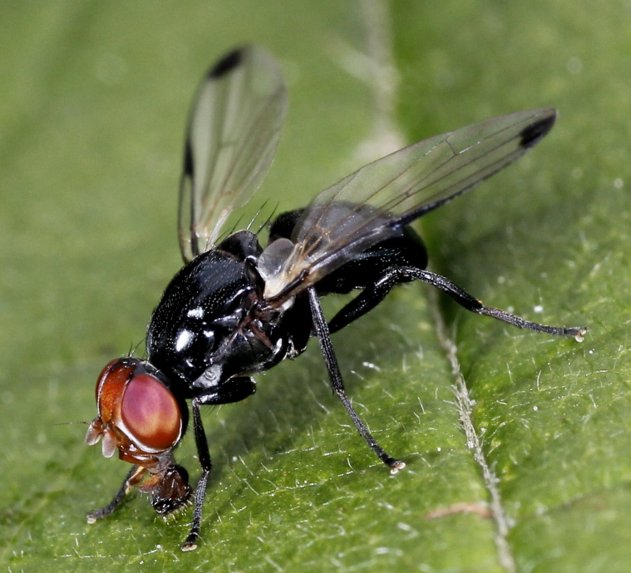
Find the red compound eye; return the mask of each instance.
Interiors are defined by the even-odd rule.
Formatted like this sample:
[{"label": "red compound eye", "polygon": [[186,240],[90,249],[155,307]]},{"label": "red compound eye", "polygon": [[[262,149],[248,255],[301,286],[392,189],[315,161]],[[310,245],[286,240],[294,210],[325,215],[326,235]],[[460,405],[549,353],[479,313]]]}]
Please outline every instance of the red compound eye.
[{"label": "red compound eye", "polygon": [[131,379],[127,385],[121,405],[121,418],[129,432],[138,446],[144,446],[155,451],[165,450],[174,446],[180,440],[182,427],[182,419],[180,409],[175,398],[168,388],[156,378],[148,374],[140,374]]}]

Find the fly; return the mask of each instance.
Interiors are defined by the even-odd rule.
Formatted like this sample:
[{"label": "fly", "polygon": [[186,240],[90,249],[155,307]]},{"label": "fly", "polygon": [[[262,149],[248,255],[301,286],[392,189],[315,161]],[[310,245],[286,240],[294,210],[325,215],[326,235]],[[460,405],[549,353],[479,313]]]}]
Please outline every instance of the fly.
[{"label": "fly", "polygon": [[[248,46],[227,53],[205,75],[194,102],[187,129],[179,203],[179,246],[185,264],[166,288],[151,318],[146,337],[146,360],[128,356],[109,361],[98,378],[96,388],[97,414],[86,435],[88,445],[101,441],[105,457],[117,456],[133,465],[111,503],[87,515],[90,524],[114,511],[133,487],[148,493],[155,512],[165,517],[193,502],[193,521],[181,549],[194,550],[199,542],[202,509],[212,464],[200,413],[201,406],[239,402],[255,392],[254,375],[303,352],[310,337],[317,336],[331,385],[360,434],[379,459],[395,474],[406,465],[381,447],[353,407],[346,393],[330,336],[375,308],[397,284],[420,280],[439,288],[467,310],[533,331],[582,339],[585,328],[545,326],[483,304],[449,279],[427,269],[427,253],[422,240],[408,224],[467,191],[520,157],[546,135],[555,122],[555,109],[523,111],[491,119],[410,145],[363,167],[316,196],[308,206],[280,214],[271,223],[266,247],[249,228],[221,237],[228,215],[248,202],[273,161],[287,107],[286,89],[277,61],[261,48]],[[201,475],[193,491],[186,470],[175,462],[174,453],[188,426],[189,400]],[[330,294],[345,294],[355,290],[359,293],[330,320],[326,320],[319,299]]]}]

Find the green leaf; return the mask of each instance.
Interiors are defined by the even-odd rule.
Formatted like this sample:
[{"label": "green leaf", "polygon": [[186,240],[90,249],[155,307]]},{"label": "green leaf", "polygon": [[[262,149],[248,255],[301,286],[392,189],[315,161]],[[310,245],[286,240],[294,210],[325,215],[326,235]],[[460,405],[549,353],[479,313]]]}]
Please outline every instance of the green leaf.
[{"label": "green leaf", "polygon": [[[444,571],[491,572],[628,571],[631,507],[629,305],[625,287],[629,276],[628,78],[631,18],[624,2],[516,3],[324,2],[262,3],[251,0],[222,4],[191,0],[183,3],[4,3],[0,8],[3,31],[3,97],[0,101],[2,204],[0,211],[0,394],[1,416],[0,561],[9,571],[245,571]],[[202,71],[221,52],[244,41],[260,42],[279,57],[288,79],[291,107],[278,156],[262,192],[287,208],[304,205],[316,192],[376,155],[364,145],[384,123],[400,128],[409,142],[506,112],[548,105],[558,106],[561,117],[551,134],[528,156],[469,195],[429,215],[422,224],[433,267],[490,304],[551,324],[586,324],[590,329],[583,344],[520,331],[469,313],[417,284],[398,289],[375,311],[333,338],[350,396],[383,447],[407,462],[406,470],[391,477],[363,443],[329,388],[316,343],[302,356],[259,377],[258,394],[241,403],[204,412],[214,468],[204,509],[203,540],[196,552],[184,555],[178,547],[188,529],[190,510],[165,523],[136,495],[109,519],[87,526],[84,513],[110,500],[129,466],[82,444],[87,422],[94,416],[94,380],[105,362],[141,343],[148,316],[180,263],[175,230],[177,188],[186,111]],[[371,76],[361,53],[374,60],[388,44],[389,23],[398,84],[396,116],[388,111],[389,67]],[[470,450],[460,421],[468,412],[457,401],[455,365],[471,401],[469,420],[480,451]],[[186,437],[177,458],[196,477],[198,470],[191,435]]]}]

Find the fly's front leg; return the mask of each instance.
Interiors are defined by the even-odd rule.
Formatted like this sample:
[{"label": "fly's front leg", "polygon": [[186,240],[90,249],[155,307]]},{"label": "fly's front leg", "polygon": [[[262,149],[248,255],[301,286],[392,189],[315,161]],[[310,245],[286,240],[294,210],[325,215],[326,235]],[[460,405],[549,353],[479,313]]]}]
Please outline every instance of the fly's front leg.
[{"label": "fly's front leg", "polygon": [[242,400],[255,392],[255,382],[250,378],[244,377],[231,379],[217,386],[215,391],[197,397],[192,400],[193,426],[198,457],[202,472],[195,491],[193,519],[189,533],[180,548],[184,551],[190,551],[196,549],[200,534],[203,504],[212,467],[208,444],[201,418],[200,405],[215,405],[236,402]]},{"label": "fly's front leg", "polygon": [[351,418],[357,430],[381,461],[388,466],[393,474],[404,468],[405,463],[392,457],[379,445],[353,407],[345,391],[341,374],[333,348],[327,323],[324,317],[317,293],[314,288],[310,286],[308,293],[314,327],[319,340],[321,349],[328,372],[332,390],[340,400]]},{"label": "fly's front leg", "polygon": [[122,503],[125,497],[129,492],[131,488],[131,481],[140,468],[136,465],[128,472],[119,489],[112,500],[105,506],[99,509],[91,511],[86,515],[86,519],[89,524],[93,524],[100,519],[108,516],[116,510]]},{"label": "fly's front leg", "polygon": [[181,547],[183,551],[190,551],[196,549],[201,525],[202,513],[202,509],[212,465],[208,445],[199,410],[200,400],[195,398],[192,402],[194,432],[199,462],[202,468],[202,472],[195,491],[193,521],[188,535]]}]

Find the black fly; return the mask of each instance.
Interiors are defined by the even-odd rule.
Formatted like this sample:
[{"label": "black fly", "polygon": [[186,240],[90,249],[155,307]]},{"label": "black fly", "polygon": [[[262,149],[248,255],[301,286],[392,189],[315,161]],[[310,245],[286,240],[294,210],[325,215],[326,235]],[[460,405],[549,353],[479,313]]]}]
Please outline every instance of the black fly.
[{"label": "black fly", "polygon": [[[205,494],[211,468],[209,450],[200,415],[200,406],[237,402],[255,393],[254,375],[304,351],[310,336],[317,335],[333,390],[346,409],[359,433],[393,474],[406,464],[388,454],[375,440],[347,397],[330,336],[377,306],[395,285],[418,279],[437,287],[467,309],[525,329],[581,339],[584,328],[543,326],[481,303],[447,278],[427,270],[427,253],[419,236],[408,225],[416,219],[470,189],[514,161],[545,136],[556,120],[553,108],[526,111],[495,118],[411,145],[365,166],[318,195],[309,206],[279,215],[271,224],[268,246],[262,247],[255,233],[244,229],[219,240],[227,215],[242,206],[258,187],[273,158],[287,107],[286,89],[277,62],[260,48],[246,47],[228,53],[210,69],[199,89],[188,124],[179,205],[179,244],[185,264],[168,285],[147,329],[147,360],[128,357],[114,359],[101,371],[96,388],[98,412],[85,437],[89,445],[102,440],[103,454],[110,458],[117,450],[120,458],[134,465],[110,504],[87,515],[90,523],[114,511],[133,486],[150,494],[152,505],[159,515],[167,515],[194,501],[194,522],[181,548],[188,551],[197,547]],[[186,401],[191,400],[194,435],[202,474],[193,492],[185,469],[175,463],[173,453],[189,423]],[[327,323],[319,303],[322,296],[361,291]]]}]

